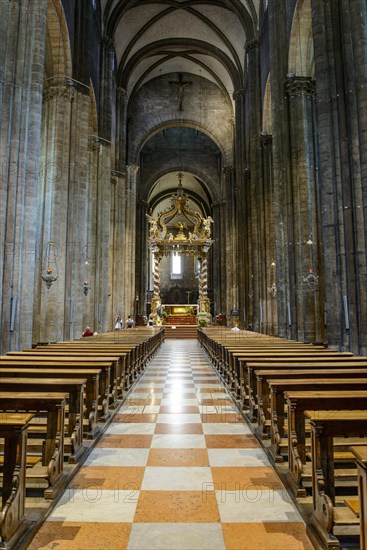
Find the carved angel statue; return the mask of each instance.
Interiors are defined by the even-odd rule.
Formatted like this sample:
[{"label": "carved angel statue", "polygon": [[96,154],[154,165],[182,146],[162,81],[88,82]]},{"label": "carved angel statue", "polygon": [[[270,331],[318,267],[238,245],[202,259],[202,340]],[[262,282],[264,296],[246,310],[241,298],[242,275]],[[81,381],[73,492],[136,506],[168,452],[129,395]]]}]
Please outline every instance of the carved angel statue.
[{"label": "carved angel statue", "polygon": [[169,233],[168,236],[168,241],[170,242],[174,240],[174,237],[172,233]]},{"label": "carved angel statue", "polygon": [[157,220],[152,217],[148,214],[146,214],[147,219],[148,218],[150,225],[149,234],[149,238],[154,239],[156,239],[160,237],[159,229]]},{"label": "carved angel statue", "polygon": [[208,218],[204,219],[203,218],[204,232],[205,238],[209,239],[211,236],[211,225],[213,222],[213,220],[210,215]]}]

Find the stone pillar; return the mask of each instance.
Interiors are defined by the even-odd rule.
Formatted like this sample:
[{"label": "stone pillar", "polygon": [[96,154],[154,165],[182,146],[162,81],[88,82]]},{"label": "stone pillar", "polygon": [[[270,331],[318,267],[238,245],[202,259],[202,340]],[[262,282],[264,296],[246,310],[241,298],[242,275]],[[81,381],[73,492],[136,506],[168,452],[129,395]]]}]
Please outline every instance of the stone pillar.
[{"label": "stone pillar", "polygon": [[296,335],[297,340],[310,342],[323,339],[323,313],[320,309],[319,278],[321,269],[318,251],[319,235],[317,215],[317,177],[316,172],[317,150],[315,143],[316,135],[314,126],[315,114],[315,83],[311,78],[291,76],[286,80],[286,90],[289,100],[290,142],[292,181],[293,254],[294,262],[290,267],[294,274],[294,295],[292,299],[296,305],[297,330]]},{"label": "stone pillar", "polygon": [[226,250],[226,241],[224,229],[224,201],[218,200],[212,204],[213,212],[213,232],[212,259],[212,272],[213,288],[215,289],[213,298],[214,302],[214,314],[217,315],[225,312],[226,292],[226,270],[217,268],[217,266],[221,266],[225,265]]},{"label": "stone pillar", "polygon": [[0,67],[0,202],[2,206],[0,214],[0,289],[1,335],[1,352],[30,346],[32,340],[35,264],[37,251],[37,187],[41,133],[42,100],[45,54],[47,1],[3,0],[0,7],[1,62]]},{"label": "stone pillar", "polygon": [[199,312],[205,312],[210,314],[210,301],[208,297],[208,263],[207,252],[203,251],[201,254],[201,265],[199,283]]},{"label": "stone pillar", "polygon": [[226,271],[226,281],[227,285],[226,290],[226,302],[225,300],[226,309],[225,313],[229,319],[231,310],[238,307],[237,261],[237,233],[235,221],[236,217],[235,215],[234,180],[234,172],[232,167],[225,167],[223,171],[224,177],[224,187],[226,195],[226,209],[225,226],[224,230],[225,236],[226,255],[225,259]]},{"label": "stone pillar", "polygon": [[244,297],[245,277],[245,271],[243,268],[245,261],[246,251],[246,220],[243,214],[246,203],[246,194],[244,173],[245,165],[245,104],[246,90],[241,88],[234,91],[233,96],[235,103],[235,190],[232,199],[234,203],[233,212],[234,234],[235,243],[234,256],[236,279],[233,300],[230,307],[240,311],[240,320],[244,321],[245,301]]},{"label": "stone pillar", "polygon": [[[41,152],[42,164],[39,177],[38,204],[38,233],[39,253],[36,265],[33,341],[55,341],[64,339],[65,275],[66,271],[65,258],[67,242],[67,218],[68,204],[70,155],[71,151],[70,143],[73,103],[76,92],[73,83],[61,77],[49,80],[43,94],[42,129],[42,137]],[[58,278],[48,290],[42,278],[49,266],[53,271],[53,276]]]},{"label": "stone pillar", "polygon": [[159,265],[161,257],[160,258],[159,250],[157,246],[152,248],[154,256],[154,261],[153,284],[153,297],[151,301],[151,313],[153,317],[154,323],[157,323],[158,318],[157,313],[158,307],[159,309],[161,305],[160,290],[160,276]]},{"label": "stone pillar", "polygon": [[273,177],[272,154],[272,135],[266,132],[261,132],[260,139],[262,155],[262,169],[264,220],[264,236],[263,240],[264,244],[263,269],[263,276],[266,287],[265,290],[265,306],[264,317],[265,333],[276,336],[278,332],[277,305],[277,297],[278,291],[277,287],[276,264],[276,249],[274,219],[274,198]]},{"label": "stone pillar", "polygon": [[114,41],[109,37],[103,34],[101,42],[101,61],[100,84],[99,111],[99,135],[110,142],[112,138],[112,126],[113,128],[112,116],[113,112],[112,107],[115,100],[113,75],[115,54],[114,49]]},{"label": "stone pillar", "polygon": [[112,321],[114,316],[118,315],[123,316],[124,290],[124,254],[125,212],[125,174],[113,170],[111,178],[111,199],[110,230],[110,243],[109,274],[110,278],[109,287],[109,294],[111,295],[109,299],[110,309],[108,316],[109,327],[112,328]]},{"label": "stone pillar", "polygon": [[127,91],[119,86],[116,91],[116,145],[115,160],[116,170],[121,171],[125,171],[126,159],[126,140],[127,114]]},{"label": "stone pillar", "polygon": [[136,165],[127,165],[126,170],[126,182],[125,225],[125,230],[124,283],[124,320],[129,315],[134,315],[136,290],[135,285],[136,246],[136,198],[137,180],[139,167]]},{"label": "stone pillar", "polygon": [[311,0],[317,99],[317,118],[320,158],[319,164],[320,194],[323,246],[325,268],[326,328],[329,345],[365,354],[367,350],[367,260],[366,255],[367,243],[366,230],[367,192],[366,188],[367,174],[367,99],[366,76],[367,54],[367,31],[366,27],[367,9],[365,0],[339,0],[320,2]]},{"label": "stone pillar", "polygon": [[145,200],[140,200],[137,206],[137,234],[136,257],[136,296],[138,304],[137,305],[139,310],[137,314],[144,314],[146,310],[146,293],[149,288],[149,269],[148,246],[147,241],[148,233],[146,211],[147,213],[147,204]]},{"label": "stone pillar", "polygon": [[289,124],[287,100],[284,93],[284,81],[288,72],[288,36],[286,10],[286,5],[283,0],[273,0],[268,3],[269,31],[269,53],[271,70],[270,74],[272,101],[273,153],[274,195],[274,209],[275,215],[274,219],[276,242],[276,258],[277,284],[278,332],[281,337],[295,338],[294,326],[295,316],[294,305],[291,299],[291,286],[289,262],[289,243],[293,242],[292,229],[289,223],[292,205],[289,201],[291,187],[289,141]]},{"label": "stone pillar", "polygon": [[264,241],[264,209],[263,176],[261,168],[261,149],[259,145],[259,136],[262,126],[262,100],[260,74],[260,46],[259,39],[255,38],[246,44],[246,68],[247,90],[246,99],[248,103],[249,114],[248,133],[248,152],[246,178],[246,200],[245,209],[247,220],[247,229],[245,233],[248,241],[247,246],[247,257],[250,263],[251,271],[247,277],[249,281],[250,292],[252,299],[252,317],[250,321],[257,331],[264,332],[265,328],[265,296],[266,292],[264,267],[265,261],[265,254],[264,247],[257,244]]},{"label": "stone pillar", "polygon": [[[75,83],[75,90],[72,103],[71,117],[66,122],[67,132],[64,138],[68,148],[67,190],[65,200],[66,209],[61,210],[57,204],[57,214],[65,219],[65,240],[62,244],[63,251],[61,262],[64,270],[64,278],[61,282],[64,305],[64,330],[63,334],[65,339],[71,339],[79,337],[83,329],[83,312],[86,300],[84,293],[84,282],[86,278],[84,257],[87,240],[87,224],[89,205],[87,198],[90,192],[90,184],[88,180],[90,103],[89,87]],[[88,324],[93,325],[93,319],[88,319]],[[93,287],[94,292],[96,287],[94,282]]]}]

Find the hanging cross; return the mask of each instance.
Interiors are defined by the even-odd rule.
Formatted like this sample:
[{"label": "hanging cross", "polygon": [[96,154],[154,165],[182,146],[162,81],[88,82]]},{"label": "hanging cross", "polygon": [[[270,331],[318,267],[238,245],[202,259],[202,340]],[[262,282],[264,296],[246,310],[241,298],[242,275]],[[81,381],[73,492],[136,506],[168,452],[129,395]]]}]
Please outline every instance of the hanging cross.
[{"label": "hanging cross", "polygon": [[182,79],[182,74],[179,74],[179,82],[171,81],[170,80],[170,84],[172,84],[177,88],[178,92],[178,111],[182,111],[183,110],[182,106],[183,102],[184,90],[185,87],[192,84],[192,82],[183,82]]}]

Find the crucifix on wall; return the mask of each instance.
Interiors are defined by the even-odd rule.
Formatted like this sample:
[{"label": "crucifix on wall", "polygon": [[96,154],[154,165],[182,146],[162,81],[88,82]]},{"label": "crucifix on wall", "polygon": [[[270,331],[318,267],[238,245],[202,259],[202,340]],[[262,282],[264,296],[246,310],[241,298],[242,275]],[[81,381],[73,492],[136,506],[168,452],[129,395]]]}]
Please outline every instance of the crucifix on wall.
[{"label": "crucifix on wall", "polygon": [[170,81],[170,84],[174,85],[177,89],[178,93],[178,111],[182,111],[183,110],[182,106],[183,102],[184,92],[185,87],[192,84],[192,82],[183,82],[182,79],[182,74],[179,74],[179,78],[178,82],[174,81]]}]

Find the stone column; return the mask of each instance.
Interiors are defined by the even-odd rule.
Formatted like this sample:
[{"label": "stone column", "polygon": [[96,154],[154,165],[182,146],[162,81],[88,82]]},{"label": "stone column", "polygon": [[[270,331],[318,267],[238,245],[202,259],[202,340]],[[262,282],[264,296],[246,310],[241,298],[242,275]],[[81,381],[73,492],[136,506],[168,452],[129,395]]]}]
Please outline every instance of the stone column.
[{"label": "stone column", "polygon": [[212,256],[212,273],[213,287],[215,290],[213,300],[214,298],[214,314],[217,315],[220,313],[225,312],[226,288],[226,271],[223,269],[218,269],[217,266],[225,265],[226,245],[225,232],[223,235],[224,202],[219,200],[212,204],[213,212],[213,235]]},{"label": "stone column", "polygon": [[233,230],[235,242],[234,255],[235,270],[236,276],[233,300],[230,307],[236,309],[240,312],[240,320],[243,321],[245,306],[244,294],[243,290],[245,286],[245,271],[243,268],[245,263],[246,249],[246,233],[245,229],[246,225],[246,220],[243,214],[246,204],[246,194],[244,173],[245,165],[245,104],[246,90],[242,88],[234,91],[233,96],[235,103],[235,191],[232,197],[233,203],[233,220],[234,226]]},{"label": "stone column", "polygon": [[[41,157],[42,163],[39,177],[38,204],[38,230],[39,256],[36,266],[33,341],[55,341],[63,339],[65,295],[65,258],[67,238],[67,221],[69,182],[70,152],[70,140],[72,121],[72,107],[76,91],[72,82],[66,81],[62,77],[49,80],[43,94],[42,131]],[[53,276],[58,278],[48,290],[42,278],[49,266],[53,271]]]},{"label": "stone column", "polygon": [[125,171],[126,159],[126,143],[127,101],[128,98],[126,90],[120,87],[118,87],[116,91],[116,149],[115,156],[116,170],[121,171]]},{"label": "stone column", "polygon": [[279,337],[295,338],[294,324],[295,320],[294,304],[291,299],[291,292],[292,282],[290,278],[289,257],[289,243],[293,242],[292,229],[289,223],[291,216],[291,203],[289,199],[291,195],[291,182],[290,169],[288,104],[284,92],[284,81],[288,72],[288,36],[286,10],[286,5],[283,0],[273,0],[268,3],[269,31],[269,53],[271,70],[270,75],[272,99],[273,145],[274,200],[276,248],[277,287],[278,329]]},{"label": "stone column", "polygon": [[110,241],[109,276],[110,274],[109,293],[111,295],[109,300],[110,308],[108,319],[109,325],[112,329],[112,322],[114,315],[123,315],[124,291],[124,256],[125,212],[125,174],[113,170],[111,178],[111,188]]},{"label": "stone column", "polygon": [[277,297],[278,291],[277,287],[276,264],[276,249],[274,219],[274,198],[273,177],[272,154],[272,135],[266,132],[261,132],[260,139],[262,155],[262,169],[264,220],[264,239],[263,276],[266,287],[265,292],[266,297],[265,302],[264,321],[266,333],[274,336],[278,334],[277,303]]},{"label": "stone column", "polygon": [[201,254],[201,265],[199,283],[199,312],[205,312],[210,314],[210,301],[208,297],[208,264],[207,251],[203,251]]},{"label": "stone column", "polygon": [[320,158],[319,164],[321,217],[325,271],[326,322],[327,338],[330,346],[351,350],[356,353],[367,353],[367,334],[365,328],[367,324],[367,262],[366,255],[367,243],[366,230],[367,192],[365,183],[367,179],[367,99],[366,76],[367,54],[367,32],[366,28],[367,8],[364,0],[339,0],[320,2],[312,0],[312,14],[317,102],[317,118]]},{"label": "stone column", "polygon": [[100,84],[99,111],[99,135],[107,140],[111,141],[112,137],[112,129],[113,125],[112,118],[112,107],[115,99],[113,79],[113,75],[114,59],[115,55],[114,50],[114,41],[109,37],[103,34],[101,41],[101,61]]},{"label": "stone column", "polygon": [[0,67],[0,202],[2,206],[0,214],[0,243],[1,247],[0,270],[1,352],[31,346],[32,336],[35,265],[37,251],[37,186],[41,131],[42,101],[46,35],[46,23],[47,1],[3,0],[0,7],[1,62]]},{"label": "stone column", "polygon": [[139,167],[136,165],[127,165],[126,170],[126,184],[125,223],[125,254],[124,259],[125,263],[124,268],[124,320],[129,315],[134,315],[136,290],[135,287],[135,273],[136,251],[136,198],[137,180]]},{"label": "stone column", "polygon": [[225,167],[223,171],[224,177],[224,186],[226,195],[226,209],[225,226],[224,230],[225,234],[226,252],[225,264],[226,266],[226,281],[227,285],[226,292],[226,314],[229,319],[231,310],[238,307],[237,261],[237,232],[235,224],[236,216],[235,217],[234,178],[234,172],[232,167]]},{"label": "stone column", "polygon": [[315,83],[310,78],[291,76],[286,80],[286,90],[289,100],[290,140],[290,144],[292,179],[292,211],[294,240],[292,245],[294,262],[290,267],[294,274],[294,295],[293,300],[296,305],[297,331],[296,336],[297,340],[310,342],[323,339],[323,313],[320,309],[319,278],[321,269],[318,251],[319,235],[317,215],[317,177],[316,172],[317,150],[315,142],[316,136],[314,125],[315,115]]}]

